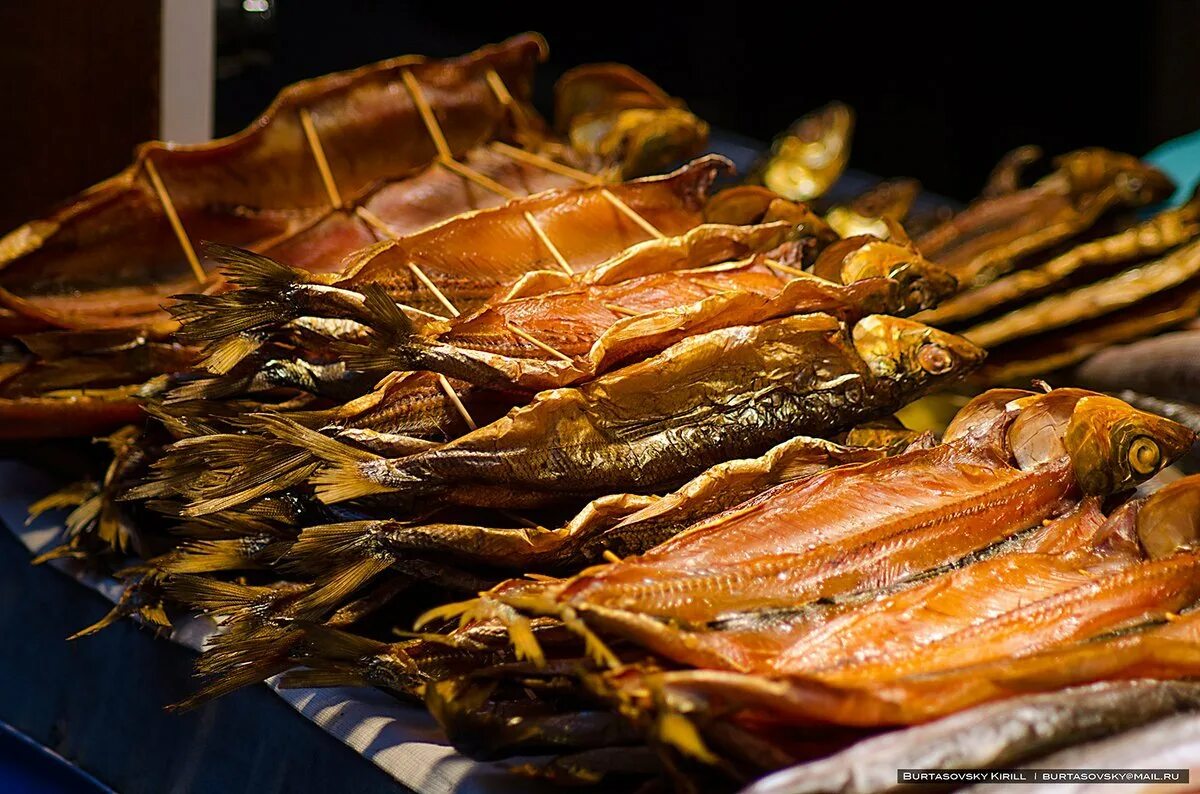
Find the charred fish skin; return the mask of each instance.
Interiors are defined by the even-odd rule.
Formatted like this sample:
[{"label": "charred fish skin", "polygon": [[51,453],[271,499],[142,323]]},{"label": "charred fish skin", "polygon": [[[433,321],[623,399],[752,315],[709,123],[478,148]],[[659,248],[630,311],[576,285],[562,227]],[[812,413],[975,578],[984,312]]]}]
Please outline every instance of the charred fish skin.
[{"label": "charred fish skin", "polygon": [[[885,414],[934,385],[954,379],[982,361],[982,352],[957,337],[908,321],[882,316],[865,317],[854,327],[851,340],[836,319],[822,315],[803,315],[749,327],[728,328],[686,339],[653,358],[617,371],[581,387],[541,393],[527,408],[517,409],[500,421],[431,452],[391,461],[380,459],[357,464],[350,476],[372,482],[380,489],[418,494],[440,492],[473,484],[535,489],[544,493],[637,490],[674,485],[723,460],[753,456],[797,434],[824,435]],[[334,501],[340,492],[328,486],[323,492]],[[331,486],[337,482],[326,477],[318,481]]]},{"label": "charred fish skin", "polygon": [[[1099,683],[1046,694],[1037,694],[977,707],[936,721],[867,740],[831,757],[774,773],[743,790],[742,794],[880,794],[898,789],[896,769],[976,769],[1002,767],[1025,762],[1070,745],[1101,738],[1155,721],[1177,712],[1200,710],[1200,685],[1184,682],[1131,681]],[[1084,769],[1095,764],[1075,763],[1065,765]]]}]

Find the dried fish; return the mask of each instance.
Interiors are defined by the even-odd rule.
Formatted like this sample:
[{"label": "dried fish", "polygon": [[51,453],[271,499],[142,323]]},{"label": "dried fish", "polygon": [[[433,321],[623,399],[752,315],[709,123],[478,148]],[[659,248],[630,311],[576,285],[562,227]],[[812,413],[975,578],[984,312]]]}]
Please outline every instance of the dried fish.
[{"label": "dried fish", "polygon": [[1046,262],[999,279],[989,284],[967,291],[918,316],[921,321],[941,326],[969,320],[1016,301],[1036,298],[1077,277],[1081,272],[1098,271],[1126,265],[1146,257],[1160,255],[1200,234],[1200,203],[1190,203],[1180,208],[1166,211],[1118,234],[1081,244]]},{"label": "dried fish", "polygon": [[793,201],[808,201],[825,193],[841,175],[849,156],[850,141],[854,122],[853,111],[844,103],[834,102],[801,118],[773,143],[771,150],[757,177],[765,186],[778,195]]},{"label": "dried fish", "polygon": [[[978,351],[954,337],[904,320],[873,315],[860,321],[849,335],[835,319],[826,315],[800,315],[754,326],[723,329],[687,338],[656,356],[574,388],[543,392],[527,407],[435,450],[389,461],[348,450],[332,455],[337,463],[313,478],[322,500],[336,502],[372,494],[395,492],[408,496],[433,495],[459,503],[498,506],[531,505],[568,496],[650,489],[676,484],[722,460],[760,453],[794,435],[832,433],[869,418],[884,415],[933,385],[951,380],[980,361]],[[294,439],[293,430],[277,425],[279,435]]]},{"label": "dried fish", "polygon": [[1023,259],[1038,252],[1046,251],[1094,225],[1106,213],[1117,208],[1143,206],[1164,198],[1172,189],[1171,181],[1156,169],[1132,157],[1100,149],[1083,149],[1055,159],[1056,170],[1027,189],[981,200],[916,240],[918,248],[931,260],[951,270],[964,289],[985,284],[1020,266]]}]

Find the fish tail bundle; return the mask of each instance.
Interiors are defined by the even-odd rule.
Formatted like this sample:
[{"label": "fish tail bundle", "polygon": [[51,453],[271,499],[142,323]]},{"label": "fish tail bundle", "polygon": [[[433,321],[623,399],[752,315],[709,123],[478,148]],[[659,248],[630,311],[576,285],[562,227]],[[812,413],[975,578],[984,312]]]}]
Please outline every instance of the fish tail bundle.
[{"label": "fish tail bundle", "polygon": [[239,689],[257,683],[284,672],[294,665],[292,650],[300,639],[299,629],[293,626],[257,625],[253,626],[235,625],[230,631],[214,636],[196,663],[196,673],[206,679],[206,683],[187,698],[168,707],[170,711],[184,712]]},{"label": "fish tail bundle", "polygon": [[322,572],[314,585],[295,605],[295,613],[307,616],[323,615],[345,603],[350,596],[388,570],[396,562],[396,555],[384,549],[378,540],[378,531],[387,521],[354,521],[307,528],[302,531],[292,546],[288,549],[286,567],[291,570],[309,573]]},{"label": "fish tail bundle", "polygon": [[289,322],[307,314],[332,314],[338,316],[345,311],[336,301],[328,300],[321,290],[308,289],[319,285],[310,272],[291,267],[256,253],[230,246],[208,243],[204,248],[206,254],[221,265],[226,281],[235,288],[219,294],[186,294],[174,296],[177,302],[166,309],[182,325],[175,335],[179,340],[190,343],[206,343],[200,362],[201,366],[217,374],[227,373],[261,346],[276,331]]},{"label": "fish tail bundle", "polygon": [[177,333],[179,338],[192,342],[213,341],[234,334],[280,324],[297,316],[295,312],[301,308],[289,299],[297,286],[312,283],[312,276],[305,271],[293,268],[256,253],[231,246],[209,243],[204,246],[205,253],[221,266],[225,278],[235,289],[218,295],[190,294],[175,296],[178,302],[167,309],[183,326]]},{"label": "fish tail bundle", "polygon": [[180,545],[176,551],[158,561],[158,566],[169,575],[197,574],[265,568],[285,554],[291,544],[270,533],[264,533],[233,538],[193,540]]},{"label": "fish tail bundle", "polygon": [[392,645],[320,624],[302,624],[302,642],[298,643],[294,658],[297,663],[304,665],[304,669],[294,669],[286,673],[280,685],[285,688],[344,686],[370,686],[382,683],[376,671],[381,660],[393,667],[397,661],[414,676],[418,674],[416,666],[404,657],[393,652]]}]

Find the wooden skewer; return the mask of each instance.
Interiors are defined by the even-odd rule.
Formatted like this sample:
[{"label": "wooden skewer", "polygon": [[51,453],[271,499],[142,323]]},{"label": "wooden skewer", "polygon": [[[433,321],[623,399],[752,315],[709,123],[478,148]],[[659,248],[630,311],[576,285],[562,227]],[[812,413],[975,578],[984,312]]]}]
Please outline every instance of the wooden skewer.
[{"label": "wooden skewer", "polygon": [[302,127],[315,160],[331,204],[336,209],[341,209],[344,205],[339,192],[312,118],[311,112],[303,107],[299,112]]},{"label": "wooden skewer", "polygon": [[518,327],[510,322],[506,321],[506,326],[508,330],[546,352],[568,363],[573,363],[573,359]]},{"label": "wooden skewer", "polygon": [[465,407],[457,393],[444,375],[439,373],[437,376],[440,385],[446,395],[470,429],[473,431],[477,429],[477,425]]},{"label": "wooden skewer", "polygon": [[485,189],[509,200],[517,198],[517,194],[508,188],[483,174],[458,161],[451,159],[439,159],[439,163],[450,171],[479,185]]},{"label": "wooden skewer", "polygon": [[[413,274],[453,316],[459,316],[459,311],[448,298],[416,263],[408,262],[407,266]],[[400,236],[386,224],[383,220],[366,208],[360,206],[355,209],[356,214],[373,228],[393,240],[397,240]],[[449,318],[410,307],[398,304],[409,310],[443,321]]]},{"label": "wooden skewer", "polygon": [[562,270],[563,270],[569,275],[574,275],[574,271],[566,260],[546,234],[536,219],[530,212],[526,211],[524,214],[524,218],[544,245],[550,252]]},{"label": "wooden skewer", "polygon": [[369,210],[362,206],[355,207],[355,213],[371,227],[385,236],[393,240],[399,239],[400,235],[393,230],[379,217]]},{"label": "wooden skewer", "polygon": [[493,150],[511,159],[526,163],[580,182],[593,185],[602,184],[603,180],[592,174],[557,162],[551,159],[510,145],[496,140],[490,145]]},{"label": "wooden skewer", "polygon": [[794,276],[807,277],[812,275],[802,270],[779,263],[772,260],[764,260],[765,266],[772,270]]},{"label": "wooden skewer", "polygon": [[171,198],[152,160],[148,156],[144,163],[148,175],[161,205],[176,236],[197,281],[204,282],[207,277],[194,248],[184,229]]},{"label": "wooden skewer", "polygon": [[716,292],[727,292],[737,288],[706,279],[694,279],[693,283],[703,286]]},{"label": "wooden skewer", "polygon": [[406,69],[401,74],[403,80],[434,143],[439,159],[444,160],[453,160],[453,155],[433,112],[418,82],[410,70]]},{"label": "wooden skewer", "polygon": [[642,313],[629,308],[615,304],[610,303],[606,303],[602,305],[607,309],[615,313],[627,316],[637,316]]},{"label": "wooden skewer", "polygon": [[460,313],[454,305],[424,272],[419,266],[412,262],[408,262],[407,266],[413,274],[435,297],[453,316],[457,317]]},{"label": "wooden skewer", "polygon": [[440,322],[447,322],[450,318],[445,316],[433,313],[402,303],[397,302],[398,308],[405,312],[410,312]]},{"label": "wooden skewer", "polygon": [[662,239],[666,236],[647,220],[631,208],[608,189],[605,188],[600,191],[602,196],[627,217],[638,225],[649,234],[656,238]]},{"label": "wooden skewer", "polygon": [[621,563],[623,559],[609,549],[605,549],[602,554],[605,560],[611,563]]},{"label": "wooden skewer", "polygon": [[524,108],[516,102],[499,75],[494,68],[489,67],[485,74],[489,86],[500,102],[512,114],[517,127],[522,130],[527,129],[528,121]]}]

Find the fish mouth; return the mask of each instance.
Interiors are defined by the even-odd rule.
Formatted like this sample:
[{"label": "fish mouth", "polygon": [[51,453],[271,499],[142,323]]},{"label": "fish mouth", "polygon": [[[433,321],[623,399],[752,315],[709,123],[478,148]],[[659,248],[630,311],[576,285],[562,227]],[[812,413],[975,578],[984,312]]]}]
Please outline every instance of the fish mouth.
[{"label": "fish mouth", "polygon": [[1187,452],[1196,441],[1197,434],[1177,422],[1136,409],[1116,398],[1097,394],[1079,400],[1071,417],[1066,434],[1066,446],[1080,486],[1085,493],[1100,494],[1113,493],[1133,487],[1149,479]]},{"label": "fish mouth", "polygon": [[960,336],[913,321],[888,315],[870,315],[859,321],[853,328],[852,340],[858,354],[876,376],[897,378],[905,376],[936,377],[959,377],[978,367],[986,356],[986,351]]}]

